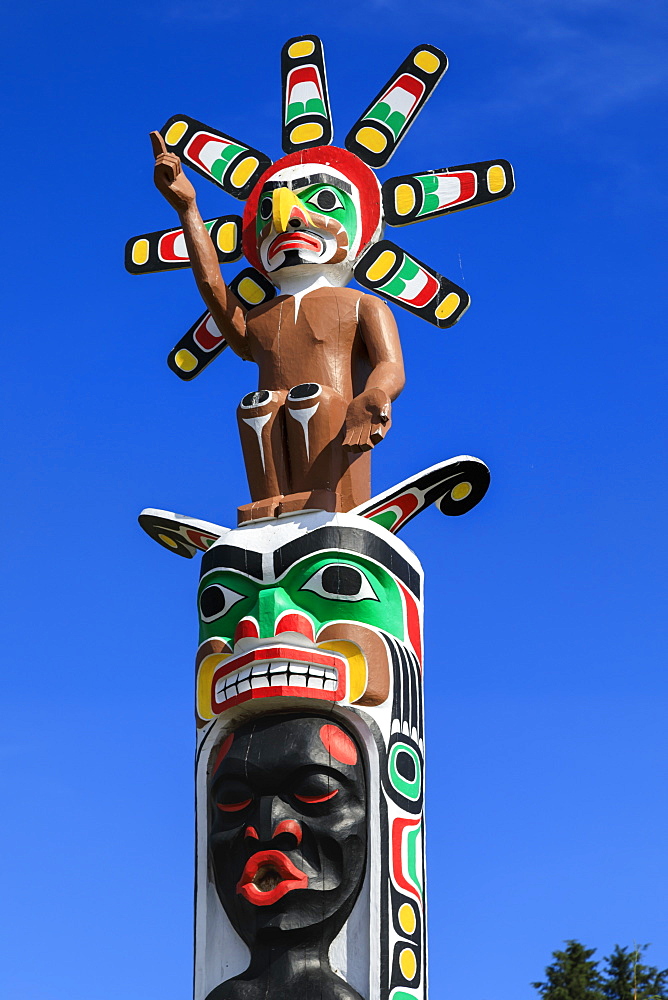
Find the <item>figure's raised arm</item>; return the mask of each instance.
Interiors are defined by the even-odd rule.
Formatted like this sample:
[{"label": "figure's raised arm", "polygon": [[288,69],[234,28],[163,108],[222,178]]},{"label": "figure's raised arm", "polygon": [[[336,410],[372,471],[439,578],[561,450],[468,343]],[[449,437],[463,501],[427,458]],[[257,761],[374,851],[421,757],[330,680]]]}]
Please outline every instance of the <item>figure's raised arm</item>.
[{"label": "figure's raised arm", "polygon": [[406,382],[400,341],[396,321],[388,306],[375,296],[363,295],[359,301],[359,323],[372,367],[363,392],[351,401],[346,418],[346,431],[343,446],[355,451],[367,451],[382,440],[391,424],[391,403],[401,392]]},{"label": "figure's raised arm", "polygon": [[150,136],[155,158],[154,180],[157,188],[179,215],[192,268],[199,291],[221,332],[234,352],[246,360],[251,360],[246,341],[245,308],[227,287],[222,276],[216,253],[197,206],[195,189],[183,170],[180,158],[176,154],[168,152],[161,132],[153,131]]}]

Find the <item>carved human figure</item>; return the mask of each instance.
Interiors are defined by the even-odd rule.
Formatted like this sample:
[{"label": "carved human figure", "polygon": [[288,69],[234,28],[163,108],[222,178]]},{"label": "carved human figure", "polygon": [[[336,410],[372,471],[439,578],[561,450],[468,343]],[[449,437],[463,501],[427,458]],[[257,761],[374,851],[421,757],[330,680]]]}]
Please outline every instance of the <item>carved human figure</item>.
[{"label": "carved human figure", "polygon": [[264,172],[247,203],[244,218],[244,253],[280,289],[278,297],[248,311],[225,285],[214,248],[197,207],[195,191],[182,169],[179,157],[167,151],[161,133],[153,132],[156,186],[179,214],[192,267],[200,293],[233,352],[259,366],[258,389],[243,397],[237,414],[252,503],[240,509],[240,520],[257,520],[304,509],[349,510],[370,497],[370,450],[383,438],[390,425],[391,403],[404,388],[404,369],[396,323],[388,307],[377,297],[344,287],[351,278],[354,261],[380,235],[381,219],[378,182],[370,169],[350,152],[327,146],[288,156]]},{"label": "carved human figure", "polygon": [[330,945],[350,914],[361,887],[366,865],[366,780],[361,752],[352,736],[341,723],[330,716],[278,714],[247,723],[225,738],[218,750],[210,783],[210,855],[217,893],[232,925],[250,949],[250,963],[246,971],[212,989],[206,1000],[305,1000],[316,995],[322,1000],[361,1000],[358,993],[331,969],[328,956]]}]

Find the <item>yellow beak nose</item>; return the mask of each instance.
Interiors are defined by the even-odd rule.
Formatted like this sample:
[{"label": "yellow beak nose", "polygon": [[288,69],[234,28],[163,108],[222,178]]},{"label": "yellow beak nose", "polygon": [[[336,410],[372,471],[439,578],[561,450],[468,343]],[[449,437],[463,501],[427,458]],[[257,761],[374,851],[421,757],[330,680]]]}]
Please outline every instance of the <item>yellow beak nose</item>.
[{"label": "yellow beak nose", "polygon": [[307,209],[295,193],[286,187],[274,189],[272,197],[273,217],[273,227],[279,233],[287,232],[292,228],[299,228],[299,226],[290,225],[291,220],[297,220],[305,226],[312,226],[313,222]]}]

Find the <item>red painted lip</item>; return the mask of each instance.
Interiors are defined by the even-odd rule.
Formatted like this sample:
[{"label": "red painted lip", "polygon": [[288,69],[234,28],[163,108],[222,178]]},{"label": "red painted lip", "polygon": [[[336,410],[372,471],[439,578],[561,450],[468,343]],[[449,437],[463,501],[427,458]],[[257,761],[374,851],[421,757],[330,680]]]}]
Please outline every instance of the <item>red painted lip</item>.
[{"label": "red painted lip", "polygon": [[[301,888],[308,888],[308,876],[298,868],[294,864],[283,852],[275,850],[264,850],[253,855],[248,859],[235,891],[251,903],[260,906],[271,905],[276,902],[289,892]],[[268,891],[262,891],[253,881],[257,874],[263,868],[270,868],[279,875],[280,880],[274,888]]]},{"label": "red painted lip", "polygon": [[278,253],[292,249],[303,249],[321,252],[324,247],[323,241],[318,237],[306,231],[291,233],[284,233],[277,236],[272,242],[268,250],[268,261],[270,262]]},{"label": "red painted lip", "polygon": [[[346,674],[346,660],[344,656],[333,651],[314,648],[270,644],[247,652],[231,656],[222,662],[213,675],[211,683],[211,706],[215,715],[246,701],[269,697],[295,696],[335,702],[342,700],[345,694]],[[322,687],[298,685],[294,682],[280,685],[273,683],[250,688],[240,692],[235,684],[226,690],[217,690],[219,683],[232,674],[237,674],[247,667],[253,669],[256,664],[262,673],[262,664],[270,665],[272,661],[280,661],[325,669],[331,682],[336,676],[336,686],[334,690]],[[289,677],[285,671],[281,671],[282,676]]]}]

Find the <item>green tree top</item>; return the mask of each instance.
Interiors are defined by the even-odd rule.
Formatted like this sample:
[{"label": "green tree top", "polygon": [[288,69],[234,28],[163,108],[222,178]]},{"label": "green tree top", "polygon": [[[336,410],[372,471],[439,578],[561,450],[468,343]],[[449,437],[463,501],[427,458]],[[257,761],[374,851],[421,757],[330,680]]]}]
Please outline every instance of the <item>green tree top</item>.
[{"label": "green tree top", "polygon": [[553,952],[554,962],[545,969],[546,981],[532,983],[544,1000],[607,1000],[603,991],[603,983],[597,962],[592,959],[596,949],[587,949],[577,940],[567,940],[565,950],[557,950]]},{"label": "green tree top", "polygon": [[641,956],[649,946],[645,944],[630,949],[616,945],[611,955],[604,958],[605,964],[603,990],[605,1000],[661,1000],[668,997],[668,969],[660,971],[657,967],[647,965],[641,962]]}]

